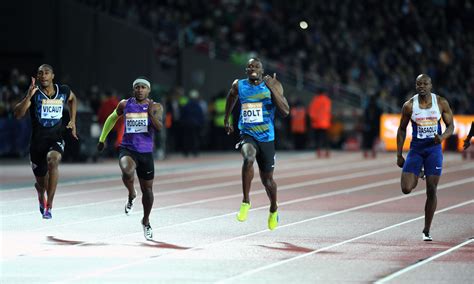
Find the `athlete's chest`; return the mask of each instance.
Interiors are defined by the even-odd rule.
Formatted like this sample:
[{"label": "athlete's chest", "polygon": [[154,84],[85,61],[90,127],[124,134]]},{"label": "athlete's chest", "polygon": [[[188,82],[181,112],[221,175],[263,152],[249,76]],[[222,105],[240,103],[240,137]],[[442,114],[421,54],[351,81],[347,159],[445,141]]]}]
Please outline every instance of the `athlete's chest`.
[{"label": "athlete's chest", "polygon": [[125,129],[126,133],[144,133],[148,132],[149,121],[148,116],[148,104],[143,104],[143,105],[132,102],[129,102],[126,106],[124,111],[125,119]]}]

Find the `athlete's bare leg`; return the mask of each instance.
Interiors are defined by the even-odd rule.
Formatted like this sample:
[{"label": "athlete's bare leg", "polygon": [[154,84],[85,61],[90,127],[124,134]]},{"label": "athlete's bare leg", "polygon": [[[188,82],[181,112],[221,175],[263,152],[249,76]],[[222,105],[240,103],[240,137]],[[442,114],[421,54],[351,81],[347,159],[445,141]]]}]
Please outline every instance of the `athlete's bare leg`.
[{"label": "athlete's bare leg", "polygon": [[44,199],[45,195],[48,185],[48,174],[42,177],[36,176],[35,175],[36,183],[34,184],[36,191],[37,191],[39,200],[43,202],[43,204],[45,200]]},{"label": "athlete's bare leg", "polygon": [[45,186],[47,194],[47,208],[52,208],[55,194],[57,186],[59,174],[58,172],[59,162],[60,162],[62,157],[60,153],[54,150],[47,153],[47,159],[48,172],[47,176],[48,178],[46,184],[43,183]]},{"label": "athlete's bare leg", "polygon": [[408,194],[417,186],[418,178],[415,174],[407,172],[402,172],[401,179],[401,187],[402,191],[404,194]]},{"label": "athlete's bare leg", "polygon": [[123,156],[119,161],[119,165],[122,172],[122,180],[129,193],[129,201],[130,201],[136,197],[136,192],[134,186],[134,177],[136,166],[136,165],[133,159],[129,156]]},{"label": "athlete's bare leg", "polygon": [[144,212],[144,214],[142,222],[144,225],[149,225],[149,216],[151,212],[153,205],[154,201],[153,188],[153,179],[149,180],[139,179],[140,186],[142,193],[142,201]]},{"label": "athlete's bare leg", "polygon": [[242,202],[250,203],[249,193],[250,191],[251,185],[254,175],[254,167],[253,167],[256,157],[256,149],[251,143],[246,143],[242,146],[241,153],[243,157],[242,174],[243,197]]},{"label": "athlete's bare leg", "polygon": [[273,171],[265,173],[264,173],[260,171],[260,177],[263,185],[264,185],[268,198],[269,196],[270,202],[270,212],[276,212],[278,207],[277,202],[277,187],[276,183],[273,178]]},{"label": "athlete's bare leg", "polygon": [[427,197],[425,205],[425,223],[423,231],[425,233],[429,233],[432,221],[435,211],[437,207],[437,187],[440,177],[441,176],[437,176],[433,175],[434,176],[427,176],[426,179],[426,193]]}]

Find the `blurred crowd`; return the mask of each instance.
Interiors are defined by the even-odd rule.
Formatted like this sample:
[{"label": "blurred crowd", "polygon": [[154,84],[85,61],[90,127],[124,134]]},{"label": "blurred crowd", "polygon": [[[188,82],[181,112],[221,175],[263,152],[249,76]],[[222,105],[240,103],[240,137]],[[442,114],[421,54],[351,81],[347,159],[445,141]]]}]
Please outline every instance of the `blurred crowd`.
[{"label": "blurred crowd", "polygon": [[[75,0],[103,12],[151,30],[154,36],[157,57],[162,68],[175,67],[178,63],[180,48],[190,47],[207,54],[210,58],[219,58],[244,66],[251,55],[263,58],[266,68],[278,73],[280,77],[294,85],[309,89],[316,96],[311,102],[303,101],[295,94],[287,94],[293,112],[287,119],[277,118],[275,123],[279,149],[308,149],[321,148],[321,155],[325,155],[325,148],[355,149],[361,146],[365,149],[374,149],[374,138],[378,135],[378,125],[374,123],[383,111],[380,106],[390,104],[398,111],[405,100],[413,94],[415,77],[420,73],[426,73],[433,78],[433,90],[448,99],[455,114],[474,114],[474,11],[473,1],[455,0],[412,1],[408,0],[380,1],[375,0],[353,1],[349,0],[331,1],[249,1],[227,0],[200,1],[180,0]],[[161,132],[155,141],[162,157],[171,152],[179,152],[186,156],[198,156],[200,150],[231,150],[238,138],[225,135],[223,120],[227,89],[213,95],[201,96],[197,90],[186,90],[178,86],[168,88],[153,85],[151,97],[165,106],[166,130]],[[26,156],[30,128],[28,118],[16,122],[12,116],[13,106],[23,97],[29,84],[30,77],[15,69],[0,75],[0,156]],[[73,89],[78,97],[79,134],[84,138],[69,153],[95,153],[95,143],[105,119],[120,100],[130,95],[92,85],[88,90],[76,90],[73,84]],[[322,124],[314,121],[314,99],[324,93],[330,100],[337,101],[332,95],[335,86],[341,86],[352,92],[364,94],[364,102],[359,110],[333,110]],[[121,123],[117,124],[108,141],[109,145],[118,145],[121,138]],[[344,111],[356,119],[344,121]],[[115,147],[111,147],[106,155],[115,156]],[[234,122],[236,123],[239,110],[235,109]],[[73,155],[71,160],[84,159]],[[323,137],[319,129],[324,124]],[[304,20],[308,26],[300,25]]]},{"label": "blurred crowd", "polygon": [[[167,89],[152,83],[151,99],[164,105],[164,116],[165,128],[155,136],[156,158],[165,158],[168,153],[179,153],[186,157],[197,157],[201,151],[232,151],[239,138],[238,131],[229,137],[224,130],[224,120],[227,90],[223,90],[206,100],[195,89],[187,90],[179,86]],[[355,150],[360,148],[360,140],[355,149],[351,144],[351,139],[364,129],[372,128],[371,137],[376,138],[378,134],[377,122],[382,111],[377,105],[381,101],[375,97],[371,101],[371,109],[379,109],[376,116],[364,120],[362,114],[354,116],[358,120],[354,129],[347,131],[341,113],[331,109],[331,94],[324,90],[319,90],[308,105],[297,96],[289,96],[291,112],[285,119],[277,115],[275,121],[277,148],[287,150],[321,149],[327,153],[329,148]],[[72,85],[71,87],[78,99],[77,125],[79,141],[74,139],[65,131],[66,148],[63,161],[83,161],[98,158],[95,147],[101,130],[107,118],[121,100],[130,97],[131,93],[125,94],[112,90],[105,90],[95,84],[86,90],[77,89]],[[31,77],[14,69],[9,74],[0,74],[0,126],[1,131],[0,150],[0,157],[22,157],[27,156],[31,125],[29,114],[20,120],[13,119],[13,108],[26,94]],[[107,146],[104,156],[115,157],[123,134],[123,121],[119,120],[107,138]],[[234,129],[238,129],[239,106],[237,105],[231,118]],[[63,126],[68,123],[69,115],[65,107],[63,115]],[[54,83],[62,83],[60,74],[56,74]]]},{"label": "blurred crowd", "polygon": [[[148,0],[120,1],[98,0],[77,0],[99,10],[125,19],[151,30],[155,36],[157,55],[163,66],[175,65],[180,47],[194,47],[214,57],[224,57],[237,64],[245,64],[249,56],[253,54],[265,59],[266,66],[305,86],[324,86],[328,88],[339,84],[356,93],[371,94],[380,93],[383,101],[399,107],[413,88],[415,77],[420,73],[426,73],[432,77],[436,91],[449,99],[457,113],[474,113],[474,20],[474,2],[467,0],[435,0],[427,1],[405,0],[383,1],[372,0],[356,1],[347,0],[335,1],[255,1],[223,0],[208,1],[174,0],[158,1]],[[305,21],[309,26],[305,29],[299,28],[300,21]]]}]

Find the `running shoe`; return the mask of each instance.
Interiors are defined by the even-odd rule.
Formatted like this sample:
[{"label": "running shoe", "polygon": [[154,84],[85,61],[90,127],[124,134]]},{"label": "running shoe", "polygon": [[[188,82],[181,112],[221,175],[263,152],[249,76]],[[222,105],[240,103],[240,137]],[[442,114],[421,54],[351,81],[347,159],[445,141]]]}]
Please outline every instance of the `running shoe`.
[{"label": "running shoe", "polygon": [[38,192],[41,190],[38,183],[35,183],[34,185],[38,195],[39,209],[42,216],[44,213],[44,209],[46,206],[46,199],[43,192],[43,196],[40,196],[42,195]]},{"label": "running shoe", "polygon": [[249,203],[242,202],[240,208],[239,213],[237,215],[237,220],[241,222],[243,222],[247,220],[247,218],[248,212],[251,207],[251,204]]},{"label": "running shoe", "polygon": [[146,240],[153,240],[153,232],[152,228],[150,224],[147,225],[143,224],[143,220],[142,223],[142,224],[144,232],[144,236]]},{"label": "running shoe", "polygon": [[432,237],[430,236],[429,232],[423,232],[423,241],[432,241]]},{"label": "running shoe", "polygon": [[51,210],[53,209],[49,208],[46,208],[46,210],[44,210],[43,217],[43,219],[51,219],[52,217]]},{"label": "running shoe", "polygon": [[418,176],[420,179],[425,180],[426,178],[425,172],[423,168],[420,172],[419,176]]},{"label": "running shoe", "polygon": [[45,201],[40,201],[42,200],[38,199],[39,203],[39,210],[42,216],[44,214],[44,210],[46,206],[45,205]]},{"label": "running shoe", "polygon": [[136,194],[135,197],[131,199],[129,197],[128,200],[125,206],[125,214],[129,215],[132,210],[133,210],[134,202],[136,198]]},{"label": "running shoe", "polygon": [[278,225],[279,219],[278,213],[276,210],[274,213],[270,212],[268,219],[268,227],[270,230],[274,230]]}]

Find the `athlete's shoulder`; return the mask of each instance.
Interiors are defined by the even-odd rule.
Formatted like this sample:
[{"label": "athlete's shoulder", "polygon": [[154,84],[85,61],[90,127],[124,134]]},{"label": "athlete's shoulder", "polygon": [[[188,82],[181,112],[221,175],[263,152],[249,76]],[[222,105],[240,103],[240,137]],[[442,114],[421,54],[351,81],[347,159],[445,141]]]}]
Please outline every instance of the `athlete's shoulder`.
[{"label": "athlete's shoulder", "polygon": [[71,89],[68,85],[64,84],[57,84],[59,89],[59,92],[64,94],[69,95],[71,91]]},{"label": "athlete's shoulder", "polygon": [[432,95],[434,95],[436,99],[439,103],[448,103],[447,99],[446,98],[436,94],[432,93]]},{"label": "athlete's shoulder", "polygon": [[402,113],[405,114],[411,114],[413,109],[413,103],[415,96],[411,98],[404,103],[402,107]]},{"label": "athlete's shoulder", "polygon": [[231,89],[231,90],[236,91],[238,92],[239,88],[240,81],[239,79],[235,79],[232,84]]}]

